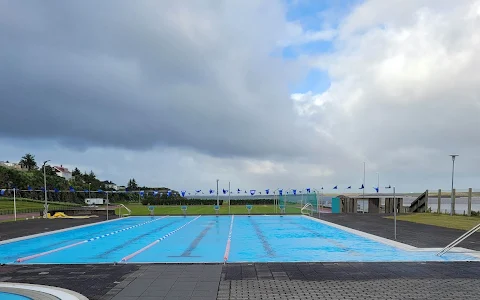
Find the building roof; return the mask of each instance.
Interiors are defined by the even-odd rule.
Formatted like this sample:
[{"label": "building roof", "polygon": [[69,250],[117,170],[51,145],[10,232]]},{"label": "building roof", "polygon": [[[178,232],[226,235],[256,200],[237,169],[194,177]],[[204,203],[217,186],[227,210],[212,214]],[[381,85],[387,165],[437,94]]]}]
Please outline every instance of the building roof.
[{"label": "building roof", "polygon": [[62,166],[54,166],[54,169],[60,172],[65,173],[72,173],[69,170],[61,165]]}]

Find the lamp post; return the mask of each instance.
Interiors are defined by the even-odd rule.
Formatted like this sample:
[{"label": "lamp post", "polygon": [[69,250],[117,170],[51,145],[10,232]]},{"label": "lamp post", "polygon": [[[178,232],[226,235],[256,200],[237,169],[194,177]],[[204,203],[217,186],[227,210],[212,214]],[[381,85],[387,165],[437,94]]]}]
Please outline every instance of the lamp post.
[{"label": "lamp post", "polygon": [[91,191],[91,184],[89,181],[89,189],[88,190],[89,194],[89,198],[91,198],[90,189]]},{"label": "lamp post", "polygon": [[450,215],[453,215],[454,213],[454,200],[455,202],[454,195],[453,191],[454,189],[454,176],[455,162],[455,158],[460,155],[453,154],[449,155],[452,157],[452,173],[451,190],[451,208]]},{"label": "lamp post", "polygon": [[46,163],[50,161],[51,160],[47,160],[43,162],[44,187],[44,209],[43,218],[47,218],[48,209],[47,194],[46,176]]},{"label": "lamp post", "polygon": [[[395,186],[393,188],[393,193],[394,207],[394,238],[396,241],[397,234],[396,221],[396,217],[397,205],[396,201]],[[390,186],[384,188],[388,189],[392,188],[390,185],[389,185]]]},{"label": "lamp post", "polygon": [[219,206],[219,192],[218,187],[219,179],[216,180],[217,186],[216,190],[217,196],[217,206]]}]

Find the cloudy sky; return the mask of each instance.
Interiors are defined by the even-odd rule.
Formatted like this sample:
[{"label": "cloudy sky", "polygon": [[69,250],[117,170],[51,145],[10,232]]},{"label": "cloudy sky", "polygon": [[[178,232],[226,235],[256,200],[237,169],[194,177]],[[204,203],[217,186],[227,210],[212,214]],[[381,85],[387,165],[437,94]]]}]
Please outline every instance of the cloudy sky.
[{"label": "cloudy sky", "polygon": [[340,190],[351,184],[356,190],[363,182],[363,163],[366,162],[366,188],[371,193],[380,173],[380,186],[393,185],[406,192],[449,187],[451,178],[451,153],[461,154],[456,163],[456,186],[461,189],[480,185],[480,0],[306,0],[104,1],[34,1],[0,0],[0,102],[0,160],[16,161],[27,152],[33,153],[39,161],[50,159],[56,164],[93,171],[101,178],[124,184],[133,176],[140,184],[190,190],[215,188],[215,180],[220,178],[220,186],[245,189],[324,187],[328,191],[338,184]]}]

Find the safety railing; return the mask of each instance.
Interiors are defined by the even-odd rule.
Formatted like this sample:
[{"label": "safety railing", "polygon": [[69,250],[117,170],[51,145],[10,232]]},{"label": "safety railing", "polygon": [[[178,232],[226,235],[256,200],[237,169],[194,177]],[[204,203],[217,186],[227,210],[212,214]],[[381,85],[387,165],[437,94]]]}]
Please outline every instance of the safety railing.
[{"label": "safety railing", "polygon": [[[313,205],[311,203],[307,203],[302,207],[301,212],[302,215],[307,215],[311,216],[313,211]],[[306,214],[305,211],[307,210],[309,209],[309,210]]]},{"label": "safety railing", "polygon": [[479,223],[471,229],[458,238],[441,250],[441,251],[436,254],[437,256],[441,256],[449,251],[457,245],[473,234],[477,231],[480,230],[480,223]]}]

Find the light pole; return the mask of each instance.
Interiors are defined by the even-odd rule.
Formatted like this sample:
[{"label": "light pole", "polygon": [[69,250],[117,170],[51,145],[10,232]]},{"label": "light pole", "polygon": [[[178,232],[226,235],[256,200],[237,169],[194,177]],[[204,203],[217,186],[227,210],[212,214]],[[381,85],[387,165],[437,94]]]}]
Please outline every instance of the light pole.
[{"label": "light pole", "polygon": [[455,202],[454,195],[454,176],[455,162],[455,158],[460,155],[453,154],[449,155],[452,157],[452,173],[451,190],[451,208],[450,215],[453,215],[454,213],[454,200]]},{"label": "light pole", "polygon": [[217,186],[216,190],[217,196],[217,206],[219,206],[219,192],[218,187],[219,179],[216,180]]},{"label": "light pole", "polygon": [[89,194],[89,200],[91,197],[91,193],[90,195],[91,188],[91,184],[89,181],[89,190],[88,188]]},{"label": "light pole", "polygon": [[[396,241],[397,234],[396,221],[396,217],[397,205],[396,201],[395,186],[393,188],[393,193],[394,207],[394,238]],[[393,187],[389,186],[384,188],[389,189]]]},{"label": "light pole", "polygon": [[51,160],[47,160],[43,162],[44,187],[44,201],[45,199],[44,206],[44,211],[43,218],[47,218],[48,209],[47,194],[46,176],[46,163],[50,161]]}]

